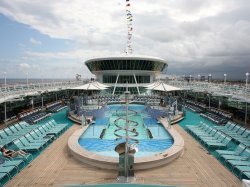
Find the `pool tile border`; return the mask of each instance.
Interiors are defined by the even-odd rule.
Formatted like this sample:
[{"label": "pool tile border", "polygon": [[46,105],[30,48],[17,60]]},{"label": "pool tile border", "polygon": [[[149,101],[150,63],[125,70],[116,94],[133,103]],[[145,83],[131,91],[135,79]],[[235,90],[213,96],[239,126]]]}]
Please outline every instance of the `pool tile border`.
[{"label": "pool tile border", "polygon": [[[172,127],[168,123],[167,118],[160,118],[159,120],[163,126],[167,129],[169,133],[173,138],[174,142],[172,146],[168,149],[160,153],[153,155],[142,157],[135,157],[134,170],[142,170],[151,168],[156,167],[167,164],[176,159],[183,153],[184,149],[184,140],[180,134]],[[84,133],[88,126],[84,126],[77,130],[72,134],[68,140],[68,147],[70,152],[74,158],[84,163],[100,168],[107,169],[118,170],[118,157],[103,156],[89,151],[80,146],[79,141],[80,136]]]}]

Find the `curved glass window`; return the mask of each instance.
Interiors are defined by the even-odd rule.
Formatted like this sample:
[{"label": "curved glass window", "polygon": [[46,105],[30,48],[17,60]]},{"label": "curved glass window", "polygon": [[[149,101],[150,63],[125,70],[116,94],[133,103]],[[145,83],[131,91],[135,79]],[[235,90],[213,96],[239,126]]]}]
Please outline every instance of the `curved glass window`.
[{"label": "curved glass window", "polygon": [[167,68],[167,64],[163,63],[164,62],[145,60],[100,60],[98,61],[93,61],[89,62],[86,64],[90,71],[95,71],[114,70],[135,70],[154,71],[162,71]]},{"label": "curved glass window", "polygon": [[[135,84],[136,83],[133,75],[121,75],[120,77],[119,75],[118,82],[116,83],[121,84],[129,82],[127,83],[131,84]],[[117,76],[115,75],[103,75],[103,83],[115,83],[117,78]],[[150,76],[138,75],[137,74],[136,79],[137,83],[150,83]]]}]

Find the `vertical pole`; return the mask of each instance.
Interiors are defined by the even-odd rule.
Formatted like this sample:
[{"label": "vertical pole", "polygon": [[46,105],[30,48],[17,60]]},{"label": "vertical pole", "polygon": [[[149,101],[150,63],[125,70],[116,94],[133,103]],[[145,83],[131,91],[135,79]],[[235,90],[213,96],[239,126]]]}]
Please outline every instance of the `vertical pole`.
[{"label": "vertical pole", "polygon": [[218,107],[220,110],[221,101],[220,100],[220,96],[219,99],[219,105],[218,106],[220,107]]},{"label": "vertical pole", "polygon": [[225,72],[224,77],[224,87],[223,88],[225,92],[226,86],[226,80],[227,74]]},{"label": "vertical pole", "polygon": [[31,102],[32,100],[32,111],[34,108],[34,103],[33,96]]},{"label": "vertical pole", "polygon": [[224,86],[226,84],[226,80],[227,74],[225,72],[224,77]]},{"label": "vertical pole", "polygon": [[248,79],[249,73],[247,71],[246,76],[246,91],[247,89],[248,83]]},{"label": "vertical pole", "polygon": [[248,103],[246,101],[245,110],[245,127],[247,124],[247,115],[248,107]]},{"label": "vertical pole", "polygon": [[[247,100],[246,102],[245,115],[245,125],[247,125],[247,111],[248,107],[247,109],[248,105]],[[247,71],[246,76],[246,88],[245,93],[247,97],[247,92],[248,82],[248,78],[249,74]]]},{"label": "vertical pole", "polygon": [[209,111],[210,109],[210,94],[208,94],[209,102]]},{"label": "vertical pole", "polygon": [[140,94],[140,93],[137,81],[135,74],[134,73],[134,78],[136,85],[139,96]]},{"label": "vertical pole", "polygon": [[28,71],[26,74],[26,83],[28,86]]},{"label": "vertical pole", "polygon": [[43,94],[42,96],[42,110],[44,105],[43,100]]},{"label": "vertical pole", "polygon": [[7,110],[6,101],[4,107],[5,105],[5,123],[7,119]]},{"label": "vertical pole", "polygon": [[125,172],[124,172],[125,174],[126,182],[128,182],[128,139],[129,141],[128,132],[128,127],[129,129],[128,121],[129,123],[128,118],[128,99],[129,95],[128,86],[128,81],[127,84],[126,90],[125,94],[126,108],[126,124],[125,128],[126,132],[125,138],[126,136],[125,151],[125,166],[124,168]]},{"label": "vertical pole", "polygon": [[117,76],[115,84],[112,95],[114,95],[116,88],[119,77],[119,74],[117,74]]},{"label": "vertical pole", "polygon": [[81,117],[82,118],[81,121],[82,129],[84,127],[84,123],[85,123],[83,116],[83,113]]},{"label": "vertical pole", "polygon": [[5,92],[7,90],[6,79],[6,74],[8,73],[4,72],[4,78],[5,88]]}]

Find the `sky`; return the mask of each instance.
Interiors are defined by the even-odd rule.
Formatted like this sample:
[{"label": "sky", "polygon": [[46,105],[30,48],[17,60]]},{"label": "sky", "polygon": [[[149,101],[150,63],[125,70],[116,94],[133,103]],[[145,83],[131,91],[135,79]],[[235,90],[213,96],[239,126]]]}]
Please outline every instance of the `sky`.
[{"label": "sky", "polygon": [[[83,62],[94,57],[124,55],[127,39],[126,0],[111,0],[107,1],[93,0],[31,0],[0,0],[0,78],[4,77],[6,72],[6,78],[74,78],[76,74],[81,74],[83,78],[93,77]],[[223,79],[226,72],[228,79],[239,79],[244,80],[246,77],[245,73],[250,71],[250,0],[244,0],[147,0],[130,0],[130,9],[133,16],[133,26],[132,47],[135,55],[142,55],[159,57],[164,59],[169,63],[167,74],[199,76],[197,74],[206,76],[210,73],[214,77]]]}]

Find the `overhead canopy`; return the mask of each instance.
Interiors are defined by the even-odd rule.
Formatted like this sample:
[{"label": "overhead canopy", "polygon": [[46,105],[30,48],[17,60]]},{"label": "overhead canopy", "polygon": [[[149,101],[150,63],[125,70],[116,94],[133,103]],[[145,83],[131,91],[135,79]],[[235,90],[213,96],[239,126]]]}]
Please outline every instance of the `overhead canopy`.
[{"label": "overhead canopy", "polygon": [[109,86],[102,84],[96,81],[92,81],[88,83],[77,87],[71,88],[69,89],[80,90],[103,90],[108,88]]},{"label": "overhead canopy", "polygon": [[95,81],[96,85],[98,85],[100,87],[107,88],[111,86],[108,86],[97,81]]},{"label": "overhead canopy", "polygon": [[182,90],[181,88],[175,87],[167,84],[161,81],[159,81],[154,83],[153,83],[145,87],[148,89],[153,90],[155,90],[168,92],[173,91]]}]

